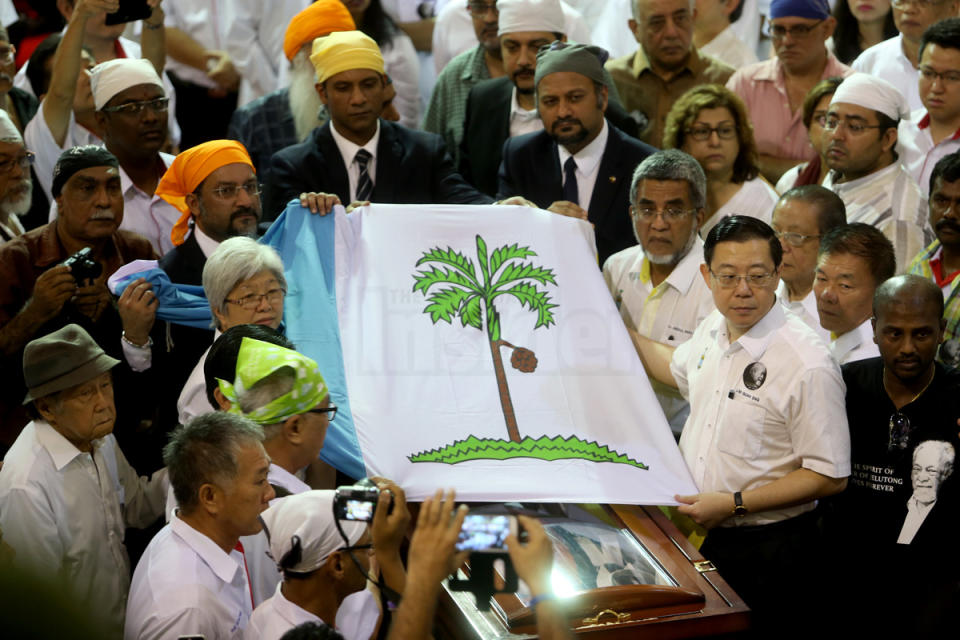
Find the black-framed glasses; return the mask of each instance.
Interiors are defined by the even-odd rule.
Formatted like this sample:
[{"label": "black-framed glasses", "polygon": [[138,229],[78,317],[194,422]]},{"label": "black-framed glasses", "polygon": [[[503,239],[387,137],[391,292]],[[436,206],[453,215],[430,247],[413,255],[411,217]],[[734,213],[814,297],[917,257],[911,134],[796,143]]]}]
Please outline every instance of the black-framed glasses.
[{"label": "black-framed glasses", "polygon": [[309,410],[308,413],[327,414],[328,421],[332,422],[336,415],[338,407],[332,404],[328,407],[322,408],[317,408]]},{"label": "black-framed glasses", "polygon": [[695,209],[687,209],[673,206],[662,209],[658,209],[651,206],[640,205],[631,207],[631,211],[634,216],[646,221],[651,221],[659,215],[670,221],[678,220],[688,215],[695,213]]},{"label": "black-framed glasses", "polygon": [[467,4],[470,13],[477,16],[481,16],[492,10],[495,14],[499,14],[496,4],[496,2],[470,1]]},{"label": "black-framed glasses", "polygon": [[858,120],[842,120],[835,116],[828,115],[825,120],[822,126],[826,131],[833,131],[837,129],[842,125],[851,135],[860,135],[868,129],[877,129],[882,128],[882,125],[869,125]]},{"label": "black-framed glasses", "polygon": [[252,198],[258,197],[262,191],[262,186],[255,181],[252,181],[242,184],[229,183],[220,185],[210,191],[220,199],[226,201],[230,201],[234,200],[238,197],[241,190]]},{"label": "black-framed glasses", "polygon": [[372,555],[374,552],[374,546],[371,542],[367,544],[363,544],[351,545],[342,547],[337,551],[346,551],[350,552],[355,551],[366,551],[368,555]]},{"label": "black-framed glasses", "polygon": [[262,294],[252,293],[236,299],[225,299],[225,302],[235,304],[247,310],[256,310],[265,298],[271,306],[275,306],[281,303],[286,292],[283,288],[273,288]]},{"label": "black-framed glasses", "polygon": [[144,110],[148,108],[155,113],[163,113],[168,110],[169,98],[165,97],[161,97],[152,100],[132,102],[110,107],[103,107],[101,111],[109,113],[114,113],[126,116],[140,116]]},{"label": "black-framed glasses", "polygon": [[781,40],[788,35],[794,40],[798,40],[806,37],[817,27],[824,22],[824,18],[810,25],[799,24],[788,27],[781,25],[775,25],[768,22],[764,28],[764,35],[773,40]]},{"label": "black-framed glasses", "polygon": [[35,153],[26,150],[25,152],[15,157],[0,161],[0,174],[11,174],[17,165],[24,172],[28,172],[30,167],[35,162]]},{"label": "black-framed glasses", "polygon": [[774,230],[776,237],[781,240],[785,241],[793,247],[801,247],[806,242],[811,239],[820,238],[820,235],[808,235],[792,232],[782,232]]},{"label": "black-framed glasses", "polygon": [[738,287],[741,280],[745,281],[750,288],[761,288],[767,286],[772,280],[775,274],[774,273],[752,274],[717,274],[710,270],[712,277],[717,281],[721,288],[728,289],[732,289]]},{"label": "black-framed glasses", "polygon": [[888,451],[905,450],[909,445],[910,435],[912,431],[912,425],[907,415],[897,411],[890,416],[888,427],[889,427]]},{"label": "black-framed glasses", "polygon": [[927,9],[933,6],[938,6],[948,1],[949,0],[892,0],[891,5],[896,8],[900,9],[909,4],[913,5],[919,8]]},{"label": "black-framed glasses", "polygon": [[960,71],[954,70],[950,70],[942,72],[938,72],[928,66],[921,66],[918,70],[921,77],[925,80],[931,82],[939,78],[942,86],[954,86],[960,83]]},{"label": "black-framed glasses", "polygon": [[719,139],[728,140],[733,139],[737,137],[738,127],[733,124],[722,124],[717,127],[712,127],[704,125],[695,125],[685,130],[685,133],[695,140],[700,141],[707,141],[715,131]]}]

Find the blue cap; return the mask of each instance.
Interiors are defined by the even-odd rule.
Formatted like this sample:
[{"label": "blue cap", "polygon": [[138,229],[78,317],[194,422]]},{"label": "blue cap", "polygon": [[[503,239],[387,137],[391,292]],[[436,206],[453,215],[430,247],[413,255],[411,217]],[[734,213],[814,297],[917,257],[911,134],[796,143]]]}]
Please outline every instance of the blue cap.
[{"label": "blue cap", "polygon": [[774,19],[788,17],[795,17],[820,20],[830,17],[830,8],[828,0],[772,0],[770,6],[770,19]]}]

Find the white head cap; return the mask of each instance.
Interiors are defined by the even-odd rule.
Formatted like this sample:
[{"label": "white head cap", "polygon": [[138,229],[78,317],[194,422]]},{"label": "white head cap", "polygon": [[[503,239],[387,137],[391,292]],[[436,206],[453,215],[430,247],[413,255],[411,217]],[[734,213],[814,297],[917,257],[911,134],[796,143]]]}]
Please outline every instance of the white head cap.
[{"label": "white head cap", "polygon": [[[343,539],[337,530],[333,512],[334,490],[313,490],[278,499],[261,515],[269,541],[269,549],[273,559],[281,569],[297,573],[307,573],[320,567],[330,554],[345,546]],[[367,522],[341,521],[341,526],[351,545],[356,544],[367,529]]]},{"label": "white head cap", "polygon": [[566,28],[560,0],[498,0],[497,9],[499,13],[498,26],[498,37],[509,33],[522,32],[548,32],[566,34]]},{"label": "white head cap", "polygon": [[23,139],[18,129],[9,116],[4,110],[0,109],[0,141],[14,143],[23,144]]},{"label": "white head cap", "polygon": [[155,85],[163,89],[163,84],[152,63],[145,59],[120,58],[98,64],[91,70],[91,89],[93,94],[96,111],[101,110],[109,100],[121,92],[131,87],[144,84],[150,84]]},{"label": "white head cap", "polygon": [[877,111],[886,115],[894,120],[908,120],[910,116],[909,107],[906,100],[900,91],[886,80],[861,72],[856,72],[845,78],[832,97],[831,104],[842,103],[852,104]]}]

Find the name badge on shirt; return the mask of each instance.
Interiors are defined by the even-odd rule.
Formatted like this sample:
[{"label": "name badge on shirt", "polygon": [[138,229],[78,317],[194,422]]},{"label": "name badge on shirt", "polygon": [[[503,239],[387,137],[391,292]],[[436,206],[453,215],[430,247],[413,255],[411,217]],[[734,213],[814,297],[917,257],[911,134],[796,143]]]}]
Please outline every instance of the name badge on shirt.
[{"label": "name badge on shirt", "polygon": [[745,387],[753,391],[759,389],[764,383],[767,376],[767,370],[765,366],[762,362],[757,361],[749,364],[744,370],[742,378]]}]

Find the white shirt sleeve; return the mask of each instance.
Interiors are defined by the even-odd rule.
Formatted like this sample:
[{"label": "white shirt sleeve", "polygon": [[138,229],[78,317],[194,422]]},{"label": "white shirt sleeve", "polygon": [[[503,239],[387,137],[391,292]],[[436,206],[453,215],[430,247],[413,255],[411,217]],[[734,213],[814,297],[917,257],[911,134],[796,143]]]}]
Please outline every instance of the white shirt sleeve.
[{"label": "white shirt sleeve", "polygon": [[802,467],[832,478],[842,478],[850,475],[850,440],[845,401],[845,385],[838,367],[812,369],[801,377],[799,387],[794,392],[795,401],[788,407],[793,449],[800,458]]},{"label": "white shirt sleeve", "polygon": [[419,60],[412,41],[406,34],[399,32],[394,36],[389,44],[381,49],[384,58],[385,68],[393,83],[396,91],[394,102],[400,115],[400,124],[412,129],[420,128],[420,98],[419,83],[420,75]]},{"label": "white shirt sleeve", "polygon": [[0,510],[0,528],[4,539],[15,551],[14,564],[42,576],[53,578],[61,570],[65,551],[59,532],[54,513],[48,509],[45,497],[29,487],[11,488],[7,494]]}]

